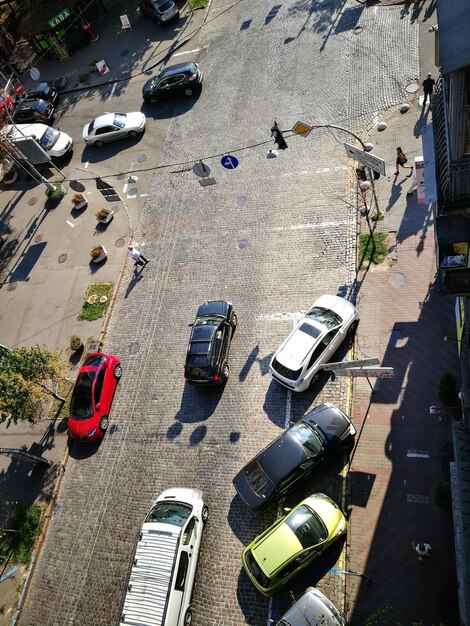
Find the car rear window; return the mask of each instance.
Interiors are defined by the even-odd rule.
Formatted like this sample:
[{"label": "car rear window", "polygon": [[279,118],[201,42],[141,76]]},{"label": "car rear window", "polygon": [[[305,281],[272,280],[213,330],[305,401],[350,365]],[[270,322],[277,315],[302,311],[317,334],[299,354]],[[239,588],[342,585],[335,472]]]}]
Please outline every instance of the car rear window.
[{"label": "car rear window", "polygon": [[92,388],[95,375],[95,371],[81,372],[77,379],[75,387],[72,395],[70,411],[73,418],[77,420],[85,420],[91,418],[93,415],[92,392]]},{"label": "car rear window", "polygon": [[277,372],[283,377],[289,380],[297,380],[302,372],[302,369],[296,370],[295,371],[283,365],[275,358],[272,363],[273,369]]},{"label": "car rear window", "polygon": [[164,12],[172,8],[173,4],[173,2],[166,0],[168,1],[162,2],[157,2],[156,5],[158,9],[162,12]]},{"label": "car rear window", "polygon": [[205,380],[209,380],[213,378],[213,372],[211,367],[207,366],[208,367],[194,366],[188,366],[186,369],[186,375],[188,379],[195,380],[199,380],[203,381]]},{"label": "car rear window", "polygon": [[247,468],[245,472],[245,476],[248,483],[254,492],[257,496],[261,497],[268,491],[272,484],[267,475],[257,460]]},{"label": "car rear window", "polygon": [[189,353],[192,355],[207,355],[210,349],[210,342],[200,341],[194,341],[190,343]]}]

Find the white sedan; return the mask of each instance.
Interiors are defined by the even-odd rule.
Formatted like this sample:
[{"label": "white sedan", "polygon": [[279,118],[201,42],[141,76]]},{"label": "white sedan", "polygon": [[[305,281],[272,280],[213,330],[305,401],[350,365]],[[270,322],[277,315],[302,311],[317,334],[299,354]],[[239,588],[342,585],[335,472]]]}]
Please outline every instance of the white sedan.
[{"label": "white sedan", "polygon": [[323,295],[317,300],[295,328],[274,354],[269,365],[270,372],[275,380],[293,391],[302,392],[318,379],[322,365],[328,362],[346,337],[354,332],[358,323],[358,312],[355,306],[350,302],[341,297],[333,295]]},{"label": "white sedan", "polygon": [[106,113],[96,118],[84,127],[82,136],[85,143],[99,147],[106,142],[125,137],[134,137],[145,131],[146,120],[145,115],[140,112],[133,112],[129,113]]}]

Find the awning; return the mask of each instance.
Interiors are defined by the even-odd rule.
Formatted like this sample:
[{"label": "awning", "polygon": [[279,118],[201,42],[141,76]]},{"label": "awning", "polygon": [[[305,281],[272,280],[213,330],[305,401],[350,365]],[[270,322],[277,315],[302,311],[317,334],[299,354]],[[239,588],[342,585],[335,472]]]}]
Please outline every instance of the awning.
[{"label": "awning", "polygon": [[437,202],[437,192],[436,169],[434,143],[434,139],[432,123],[425,126],[422,132],[422,142],[424,166],[424,183],[425,203],[428,204]]}]

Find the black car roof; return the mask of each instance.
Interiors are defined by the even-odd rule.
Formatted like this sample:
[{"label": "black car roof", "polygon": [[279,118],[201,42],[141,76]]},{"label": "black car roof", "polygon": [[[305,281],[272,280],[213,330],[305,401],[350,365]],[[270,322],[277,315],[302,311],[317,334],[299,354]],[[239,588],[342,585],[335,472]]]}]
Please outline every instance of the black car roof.
[{"label": "black car roof", "polygon": [[160,79],[166,77],[175,75],[180,73],[193,72],[195,66],[194,62],[185,62],[164,68],[160,73],[158,77]]},{"label": "black car roof", "polygon": [[287,431],[286,431],[263,451],[256,458],[273,483],[278,484],[296,467],[303,461],[307,459],[307,455],[305,449],[300,442]]}]

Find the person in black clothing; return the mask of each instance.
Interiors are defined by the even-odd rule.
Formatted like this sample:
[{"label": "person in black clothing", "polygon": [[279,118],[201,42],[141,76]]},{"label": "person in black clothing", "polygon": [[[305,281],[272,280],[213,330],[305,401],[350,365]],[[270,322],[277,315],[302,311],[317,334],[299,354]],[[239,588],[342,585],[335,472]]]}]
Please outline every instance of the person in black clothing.
[{"label": "person in black clothing", "polygon": [[429,102],[431,102],[431,96],[433,92],[435,81],[436,80],[432,79],[432,75],[429,71],[429,73],[427,73],[427,77],[422,83],[424,94],[423,107],[424,107],[429,96]]}]

